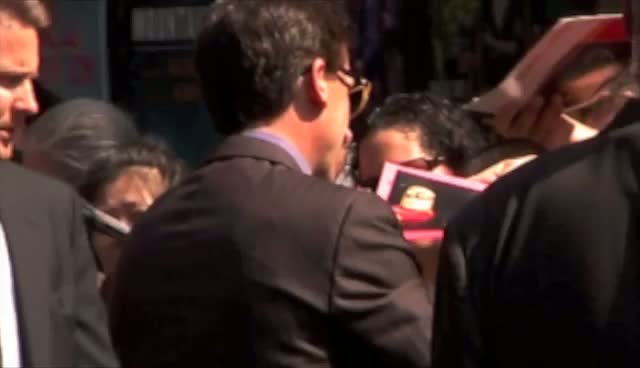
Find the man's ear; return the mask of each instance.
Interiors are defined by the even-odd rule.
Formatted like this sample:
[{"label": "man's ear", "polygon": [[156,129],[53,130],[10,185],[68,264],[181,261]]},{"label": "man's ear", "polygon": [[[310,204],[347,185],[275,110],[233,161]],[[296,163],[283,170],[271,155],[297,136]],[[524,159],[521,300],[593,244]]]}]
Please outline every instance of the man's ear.
[{"label": "man's ear", "polygon": [[329,88],[326,77],[327,77],[326,62],[320,58],[316,58],[312,63],[310,68],[308,82],[306,85],[307,92],[310,102],[320,107],[324,107],[327,103],[329,98]]}]

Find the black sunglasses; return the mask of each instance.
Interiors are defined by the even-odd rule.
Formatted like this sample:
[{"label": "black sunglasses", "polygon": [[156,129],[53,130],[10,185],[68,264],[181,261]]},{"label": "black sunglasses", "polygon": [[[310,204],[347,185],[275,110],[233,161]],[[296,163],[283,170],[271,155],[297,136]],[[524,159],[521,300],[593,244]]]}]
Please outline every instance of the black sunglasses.
[{"label": "black sunglasses", "polygon": [[[349,89],[349,94],[351,110],[350,118],[353,119],[362,113],[366,108],[373,87],[371,82],[365,78],[358,75],[355,71],[344,68],[339,68],[336,74],[339,81]],[[302,71],[301,75],[308,73],[311,69],[311,65],[309,65]],[[346,75],[352,81],[349,81],[342,75]]]},{"label": "black sunglasses", "polygon": [[372,89],[372,83],[365,78],[355,74],[354,70],[348,70],[344,68],[339,68],[338,71],[352,79],[354,83],[350,83],[343,78],[341,74],[337,74],[338,78],[349,90],[351,110],[351,119],[353,119],[361,114],[366,108]]},{"label": "black sunglasses", "polygon": [[[422,158],[418,158],[402,162],[397,164],[401,166],[423,170],[430,171],[434,169],[438,166],[445,162],[444,157],[437,157],[432,159]],[[358,175],[355,180],[358,187],[374,190],[375,191],[379,185],[380,176],[364,179]]]}]

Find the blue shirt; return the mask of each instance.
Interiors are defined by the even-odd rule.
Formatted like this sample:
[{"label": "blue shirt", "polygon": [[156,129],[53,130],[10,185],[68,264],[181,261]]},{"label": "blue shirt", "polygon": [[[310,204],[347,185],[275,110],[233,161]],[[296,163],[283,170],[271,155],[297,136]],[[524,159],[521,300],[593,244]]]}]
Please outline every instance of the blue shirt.
[{"label": "blue shirt", "polygon": [[242,134],[244,135],[274,144],[286,151],[294,160],[303,173],[310,176],[312,173],[311,167],[306,159],[298,149],[291,143],[282,137],[276,135],[259,129],[253,129],[245,132]]}]

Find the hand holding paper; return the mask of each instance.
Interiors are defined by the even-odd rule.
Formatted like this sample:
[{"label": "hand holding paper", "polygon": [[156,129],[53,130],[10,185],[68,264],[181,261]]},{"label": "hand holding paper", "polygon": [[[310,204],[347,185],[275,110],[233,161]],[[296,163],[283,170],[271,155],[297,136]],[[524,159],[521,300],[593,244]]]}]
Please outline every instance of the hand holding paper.
[{"label": "hand holding paper", "polygon": [[579,16],[560,19],[528,53],[497,87],[467,104],[465,108],[491,117],[498,132],[509,138],[526,138],[550,149],[592,137],[607,126],[619,109],[617,103],[612,103],[599,92],[609,92],[611,86],[615,86],[628,59],[628,38],[621,14],[602,14],[591,16]]},{"label": "hand holding paper", "polygon": [[493,123],[497,131],[505,137],[515,139],[528,139],[548,149],[554,149],[570,143],[574,143],[591,138],[598,134],[598,130],[586,125],[564,113],[563,100],[558,94],[546,100],[540,96],[534,96],[532,100],[518,111],[509,105],[495,116]]}]

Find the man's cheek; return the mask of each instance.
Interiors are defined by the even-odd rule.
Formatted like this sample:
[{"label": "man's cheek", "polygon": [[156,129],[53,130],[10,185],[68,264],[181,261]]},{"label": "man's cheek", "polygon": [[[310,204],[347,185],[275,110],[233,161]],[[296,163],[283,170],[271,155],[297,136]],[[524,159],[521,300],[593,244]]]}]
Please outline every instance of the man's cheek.
[{"label": "man's cheek", "polygon": [[4,140],[0,140],[0,160],[10,160],[13,156],[14,147],[12,142]]},{"label": "man's cheek", "polygon": [[7,123],[8,115],[10,107],[12,95],[8,90],[0,86],[0,125]]}]

